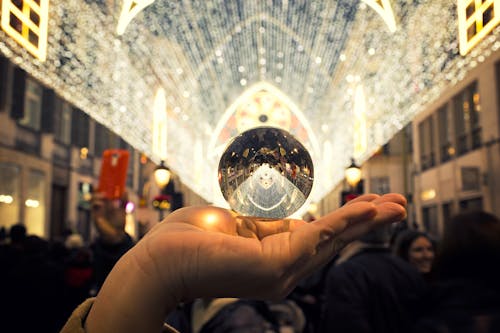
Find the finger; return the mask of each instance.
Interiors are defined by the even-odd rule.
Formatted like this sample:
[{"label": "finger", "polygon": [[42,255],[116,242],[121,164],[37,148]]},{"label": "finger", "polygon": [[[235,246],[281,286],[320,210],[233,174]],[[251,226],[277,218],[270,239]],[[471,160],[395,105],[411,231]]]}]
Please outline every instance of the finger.
[{"label": "finger", "polygon": [[395,193],[389,193],[381,196],[372,201],[373,203],[378,204],[385,202],[391,202],[396,203],[405,207],[406,207],[407,203],[406,199],[403,195]]},{"label": "finger", "polygon": [[361,201],[353,204],[344,206],[329,214],[313,222],[305,224],[294,231],[290,233],[290,257],[292,261],[288,273],[290,277],[288,283],[292,284],[296,281],[301,279],[328,262],[337,252],[341,248],[337,245],[343,240],[338,236],[345,230],[352,225],[365,224],[371,221],[376,216],[376,207],[372,202]]},{"label": "finger", "polygon": [[347,202],[345,205],[349,205],[357,202],[364,201],[370,202],[380,197],[380,195],[370,193],[368,194],[364,194],[357,197]]},{"label": "finger", "polygon": [[359,201],[351,204],[343,206],[336,210],[322,217],[315,221],[311,222],[311,224],[320,226],[324,233],[329,234],[333,236],[342,232],[349,226],[364,221],[372,219],[376,214],[376,207],[374,203],[366,201]]},{"label": "finger", "polygon": [[345,245],[346,244],[351,241],[360,237],[368,232],[374,228],[381,225],[388,224],[401,221],[406,217],[406,210],[404,206],[398,203],[389,201],[385,202],[382,202],[377,205],[377,213],[375,217],[370,221],[366,223],[362,223],[353,225],[342,233],[339,237],[342,241]]},{"label": "finger", "polygon": [[376,214],[376,209],[374,204],[367,202],[359,202],[352,205],[342,207],[331,213],[315,221],[298,228],[290,234],[290,246],[293,257],[307,256],[315,254],[321,243],[330,242],[352,224],[356,224],[373,219]]},{"label": "finger", "polygon": [[278,233],[292,231],[296,229],[307,222],[295,219],[273,219],[251,218],[245,218],[249,221],[254,225],[256,235],[261,239],[267,236]]},{"label": "finger", "polygon": [[386,202],[388,201],[398,203],[404,206],[406,206],[407,202],[405,197],[400,194],[394,193],[389,193],[382,195],[375,194],[369,193],[371,194],[364,194],[346,203],[346,205],[349,205],[358,202],[363,201],[372,202],[377,204],[382,202]]}]

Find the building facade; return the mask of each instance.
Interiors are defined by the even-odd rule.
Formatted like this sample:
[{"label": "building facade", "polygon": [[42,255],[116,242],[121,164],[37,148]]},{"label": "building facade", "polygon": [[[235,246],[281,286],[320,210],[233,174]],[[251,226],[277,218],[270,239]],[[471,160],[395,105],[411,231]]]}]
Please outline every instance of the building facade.
[{"label": "building facade", "polygon": [[[91,193],[96,187],[100,170],[101,156],[104,149],[113,148],[127,149],[130,153],[130,158],[126,182],[129,199],[136,209],[130,212],[127,218],[127,231],[136,238],[153,224],[159,220],[159,215],[152,205],[153,199],[160,191],[153,180],[153,171],[156,165],[141,153],[132,147],[123,139],[91,118],[77,107],[72,105],[5,58],[0,56],[0,213],[1,219],[0,226],[9,229],[13,224],[22,223],[27,227],[27,232],[49,239],[60,239],[71,232],[78,232],[87,240],[91,240],[95,233],[90,217],[90,201]],[[185,187],[174,174],[170,189],[181,202],[174,202],[175,208],[183,205],[204,204],[204,200]]]},{"label": "building facade", "polygon": [[[362,165],[363,192],[381,193],[394,192],[405,194],[408,200],[408,223],[439,237],[451,216],[465,210],[482,209],[500,216],[500,52],[495,52],[474,68],[457,84],[446,88],[444,93],[435,100],[429,102],[419,114],[415,116],[412,122]],[[319,207],[322,214],[339,207],[342,200],[342,192],[348,188],[345,183],[341,183],[319,203]]]}]

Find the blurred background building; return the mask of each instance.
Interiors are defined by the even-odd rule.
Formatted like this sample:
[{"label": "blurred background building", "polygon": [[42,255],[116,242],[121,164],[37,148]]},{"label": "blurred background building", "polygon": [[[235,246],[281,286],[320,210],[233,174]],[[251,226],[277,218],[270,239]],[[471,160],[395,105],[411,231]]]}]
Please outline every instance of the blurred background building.
[{"label": "blurred background building", "polygon": [[[167,212],[186,205],[221,203],[216,180],[217,162],[225,144],[242,130],[261,125],[277,126],[291,132],[309,149],[315,164],[315,188],[301,213],[309,218],[325,214],[362,192],[400,192],[409,199],[407,223],[439,236],[449,215],[477,207],[500,215],[500,27],[500,10],[493,1],[331,1],[250,3],[215,1],[198,2],[146,1],[41,1],[2,0],[0,39],[0,226],[8,228],[19,221],[27,226],[28,232],[49,239],[60,239],[75,231],[90,241],[94,232],[90,223],[89,196],[96,185],[103,149],[120,148],[130,151],[127,186],[134,209],[130,208],[128,231],[137,238],[161,217],[152,201],[162,191],[170,196]],[[161,189],[154,183],[153,170],[164,159],[173,173],[168,187]],[[344,171],[352,159],[361,167],[361,179],[354,187],[345,182]]]}]

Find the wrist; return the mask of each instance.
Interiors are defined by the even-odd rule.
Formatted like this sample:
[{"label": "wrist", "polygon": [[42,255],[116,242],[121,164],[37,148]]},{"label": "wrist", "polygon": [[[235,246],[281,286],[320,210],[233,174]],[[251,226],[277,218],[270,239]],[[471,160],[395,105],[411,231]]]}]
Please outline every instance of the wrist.
[{"label": "wrist", "polygon": [[137,260],[138,256],[133,251],[142,249],[135,247],[121,258],[108,276],[97,297],[85,323],[86,331],[91,333],[100,332],[117,332],[121,331],[154,332],[160,331],[167,314],[176,307],[177,301],[168,293],[175,288],[166,281],[162,281],[151,264],[146,265]]}]

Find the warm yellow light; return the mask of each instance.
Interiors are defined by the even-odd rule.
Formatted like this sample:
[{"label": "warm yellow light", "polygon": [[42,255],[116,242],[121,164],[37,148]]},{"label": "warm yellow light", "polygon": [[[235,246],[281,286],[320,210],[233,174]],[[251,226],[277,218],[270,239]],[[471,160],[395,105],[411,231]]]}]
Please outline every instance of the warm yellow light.
[{"label": "warm yellow light", "polygon": [[163,161],[162,161],[159,166],[155,169],[154,174],[155,181],[157,185],[161,188],[165,187],[169,182],[170,181],[171,173],[169,169],[165,166]]},{"label": "warm yellow light", "polygon": [[25,206],[27,207],[34,208],[38,208],[40,205],[39,201],[34,199],[27,199],[25,202]]},{"label": "warm yellow light", "polygon": [[2,203],[11,204],[13,201],[13,197],[11,195],[7,195],[1,194],[0,197],[0,203]]},{"label": "warm yellow light", "polygon": [[80,158],[83,159],[87,159],[88,155],[88,148],[86,147],[82,147],[80,150]]},{"label": "warm yellow light", "polygon": [[1,28],[20,45],[41,61],[46,61],[47,45],[48,19],[48,14],[49,0],[38,0],[40,1],[26,0],[22,1],[22,7],[20,10],[11,0],[4,0],[0,2],[2,6],[0,11],[1,15]]},{"label": "warm yellow light", "polygon": [[435,198],[436,196],[436,191],[433,189],[429,189],[421,192],[421,199],[424,201],[431,200]]},{"label": "warm yellow light", "polygon": [[366,99],[362,85],[358,85],[356,88],[354,104],[354,156],[359,157],[366,151],[367,147],[367,141],[366,114]]},{"label": "warm yellow light", "polygon": [[[459,42],[460,54],[464,56],[482,40],[497,26],[500,21],[500,15],[498,9],[498,1],[490,0],[458,0],[457,6],[458,16],[458,22]],[[473,8],[473,12],[467,17],[467,8]],[[488,21],[483,21],[486,17]]]},{"label": "warm yellow light", "polygon": [[204,223],[208,225],[212,225],[217,222],[217,215],[215,214],[208,213],[204,215]]},{"label": "warm yellow light", "polygon": [[152,148],[153,154],[157,155],[161,159],[165,159],[167,154],[167,107],[165,90],[163,88],[159,88],[156,92],[154,101],[153,112],[153,119]]},{"label": "warm yellow light", "polygon": [[455,148],[451,146],[447,149],[449,155],[452,156],[454,156],[456,152]]},{"label": "warm yellow light", "polygon": [[308,212],[313,215],[317,213],[318,209],[318,205],[315,203],[310,203],[308,208]]},{"label": "warm yellow light", "polygon": [[350,186],[354,187],[358,184],[361,179],[361,171],[360,167],[356,165],[354,159],[352,159],[352,163],[351,164],[345,171],[345,176],[346,180]]}]

